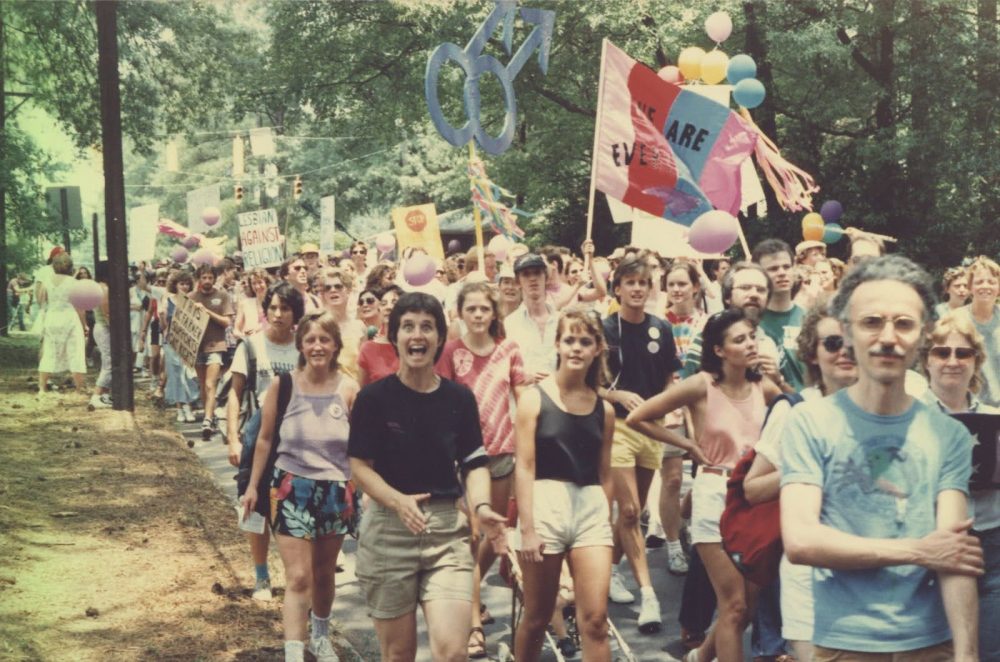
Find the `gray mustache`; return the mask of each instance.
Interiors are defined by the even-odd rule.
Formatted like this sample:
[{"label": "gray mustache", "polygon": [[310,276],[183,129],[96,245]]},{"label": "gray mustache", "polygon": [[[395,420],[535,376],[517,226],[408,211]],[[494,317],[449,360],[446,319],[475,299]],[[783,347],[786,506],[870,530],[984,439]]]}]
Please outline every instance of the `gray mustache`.
[{"label": "gray mustache", "polygon": [[888,346],[869,352],[869,355],[873,357],[900,358],[905,358],[905,354],[892,346]]}]

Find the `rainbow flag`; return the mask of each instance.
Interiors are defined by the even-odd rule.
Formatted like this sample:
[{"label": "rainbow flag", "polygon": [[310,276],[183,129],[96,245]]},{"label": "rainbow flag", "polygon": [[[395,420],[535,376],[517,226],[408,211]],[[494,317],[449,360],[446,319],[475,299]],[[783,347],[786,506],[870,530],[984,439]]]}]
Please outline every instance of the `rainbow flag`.
[{"label": "rainbow flag", "polygon": [[714,208],[736,215],[739,211],[741,190],[740,165],[754,150],[758,135],[739,115],[719,103],[659,78],[655,72],[634,60],[610,42],[606,42],[599,103],[594,179],[596,188],[614,198],[652,214],[690,226],[700,215]]}]

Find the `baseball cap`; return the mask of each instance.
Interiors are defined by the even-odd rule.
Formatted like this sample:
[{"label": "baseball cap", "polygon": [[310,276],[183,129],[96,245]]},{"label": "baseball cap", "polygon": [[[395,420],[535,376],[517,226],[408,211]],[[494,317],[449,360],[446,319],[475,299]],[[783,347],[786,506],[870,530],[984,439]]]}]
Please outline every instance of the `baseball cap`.
[{"label": "baseball cap", "polygon": [[49,254],[48,259],[50,262],[53,258],[62,253],[66,250],[61,246],[57,245],[51,249]]},{"label": "baseball cap", "polygon": [[539,268],[544,271],[547,270],[547,265],[545,261],[540,255],[533,253],[527,253],[527,254],[520,256],[516,261],[513,268],[514,273],[516,274],[527,269]]},{"label": "baseball cap", "polygon": [[796,245],[795,252],[797,256],[802,254],[812,248],[823,248],[825,254],[826,245],[822,241],[814,240],[807,240],[801,242]]}]

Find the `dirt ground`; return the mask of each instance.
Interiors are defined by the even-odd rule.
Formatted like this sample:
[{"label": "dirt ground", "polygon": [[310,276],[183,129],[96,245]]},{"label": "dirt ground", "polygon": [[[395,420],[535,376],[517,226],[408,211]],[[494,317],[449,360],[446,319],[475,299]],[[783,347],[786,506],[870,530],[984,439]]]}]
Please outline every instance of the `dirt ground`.
[{"label": "dirt ground", "polygon": [[[264,607],[249,598],[253,574],[246,546],[233,525],[235,514],[207,472],[172,427],[172,418],[137,393],[135,418],[108,410],[88,413],[85,398],[74,395],[35,396],[34,370],[37,364],[37,340],[22,336],[0,340],[0,537],[0,660],[282,660],[280,599]],[[282,585],[281,562],[272,557],[271,567],[275,585]]]}]

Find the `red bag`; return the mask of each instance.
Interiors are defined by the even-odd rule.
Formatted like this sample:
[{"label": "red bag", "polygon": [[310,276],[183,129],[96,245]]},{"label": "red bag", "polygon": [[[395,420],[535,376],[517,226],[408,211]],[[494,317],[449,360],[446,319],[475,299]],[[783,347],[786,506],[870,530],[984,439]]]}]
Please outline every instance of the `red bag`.
[{"label": "red bag", "polygon": [[723,547],[738,569],[746,578],[759,586],[764,587],[773,582],[778,576],[779,565],[783,552],[780,527],[780,500],[773,500],[753,505],[748,502],[743,492],[743,482],[757,454],[752,450],[737,463],[727,486],[726,505],[720,521],[720,528]]}]

